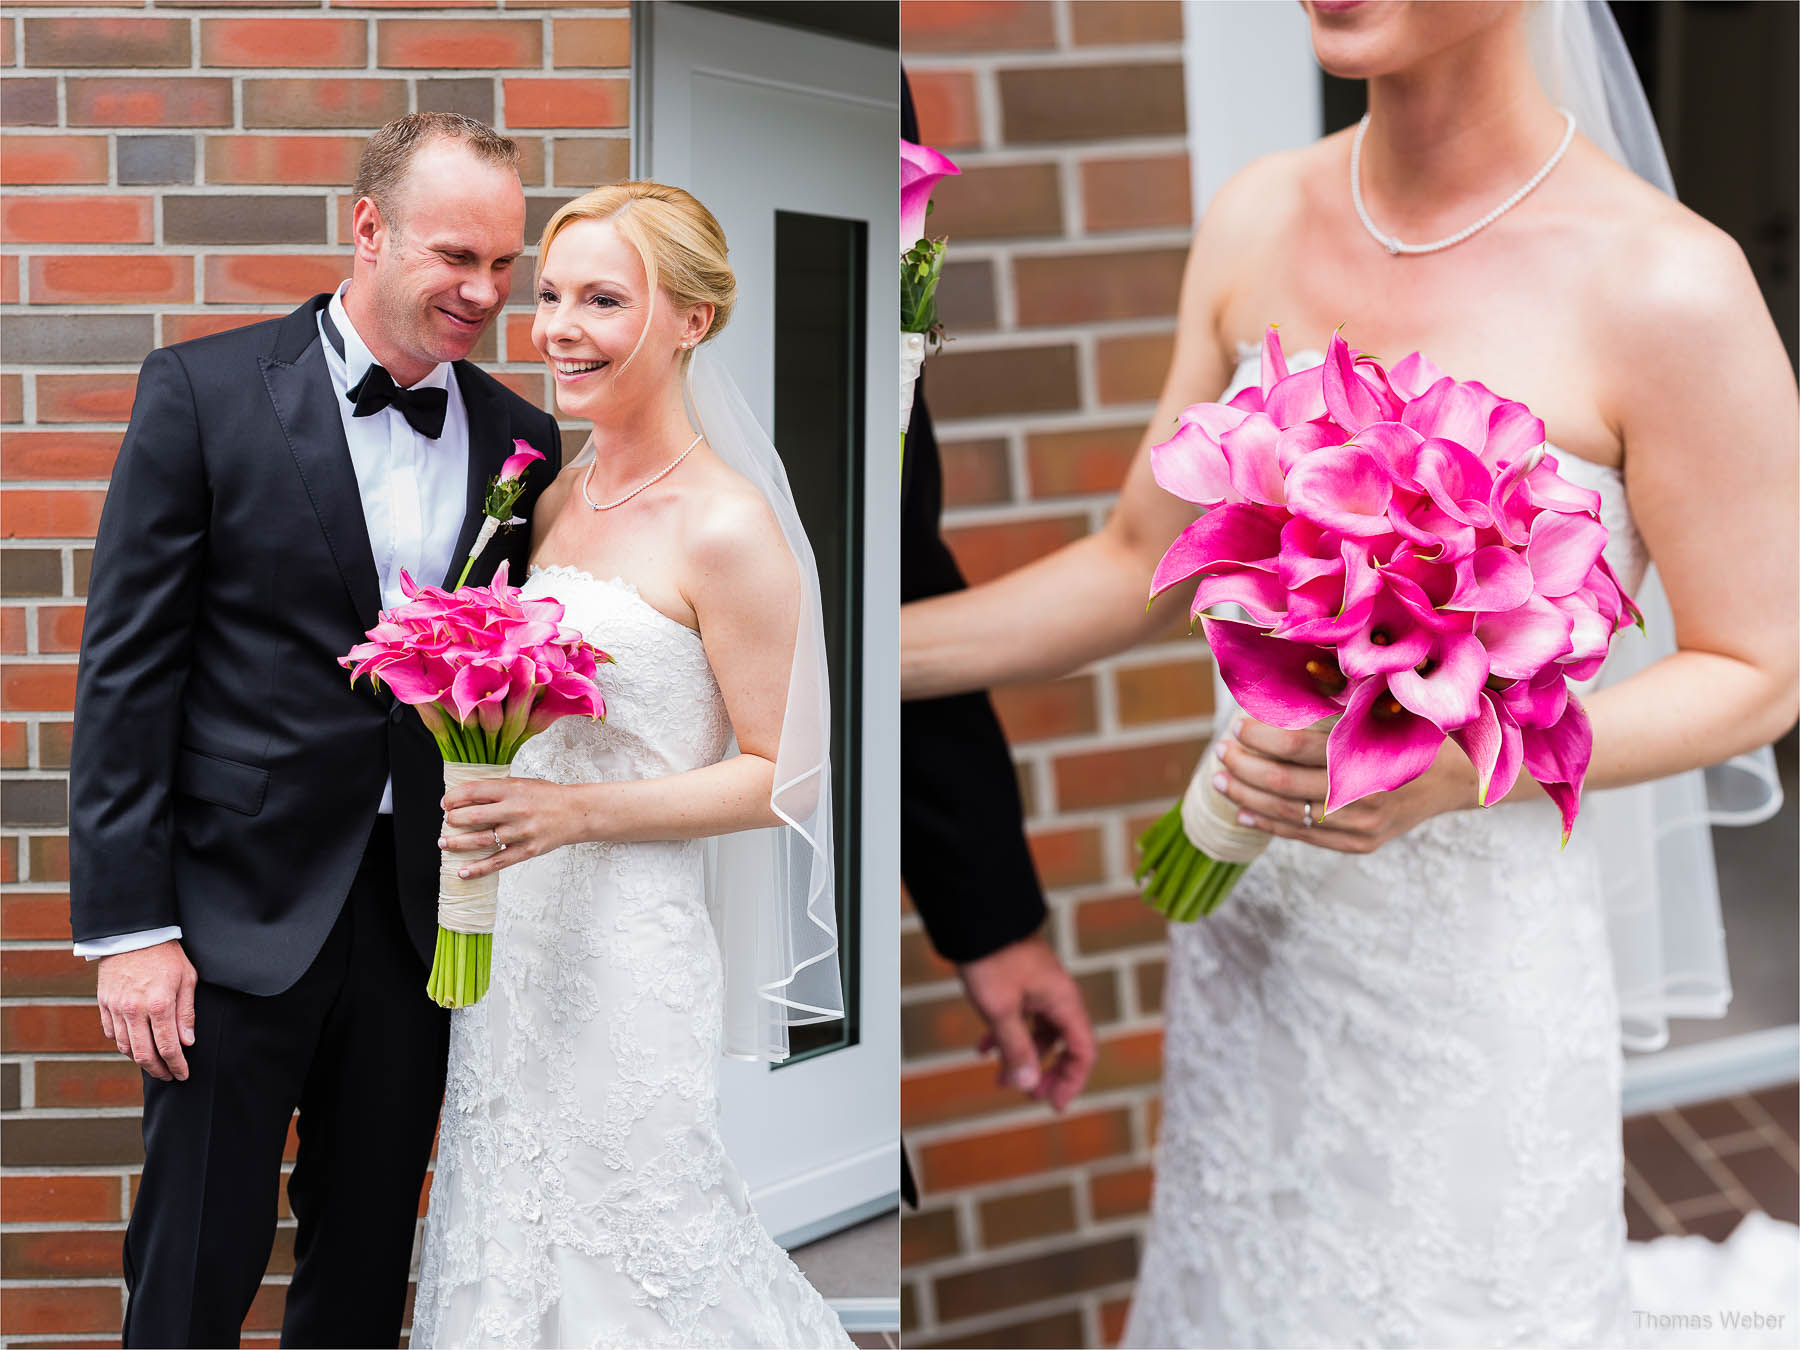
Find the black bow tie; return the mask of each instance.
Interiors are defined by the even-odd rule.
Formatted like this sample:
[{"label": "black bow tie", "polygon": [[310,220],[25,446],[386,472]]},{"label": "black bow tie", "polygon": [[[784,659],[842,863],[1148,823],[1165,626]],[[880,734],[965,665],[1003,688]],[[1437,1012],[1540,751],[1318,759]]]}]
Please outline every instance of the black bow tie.
[{"label": "black bow tie", "polygon": [[396,385],[384,367],[373,363],[359,382],[347,391],[346,398],[353,402],[355,417],[370,416],[389,406],[396,408],[419,434],[431,439],[441,437],[445,420],[448,397],[446,389],[438,387],[402,388]]},{"label": "black bow tie", "polygon": [[[395,407],[415,430],[429,439],[438,439],[442,434],[448,399],[447,390],[442,388],[400,389],[382,365],[372,364],[359,382],[346,391],[346,398],[353,403],[355,417],[370,416],[389,406]],[[323,329],[327,338],[341,358],[346,355],[345,343],[327,307],[320,311]]]}]

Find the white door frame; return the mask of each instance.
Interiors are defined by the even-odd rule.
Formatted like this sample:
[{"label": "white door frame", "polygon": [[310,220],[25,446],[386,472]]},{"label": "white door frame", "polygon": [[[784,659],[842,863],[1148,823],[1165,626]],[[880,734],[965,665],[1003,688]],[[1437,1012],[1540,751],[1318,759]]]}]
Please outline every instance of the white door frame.
[{"label": "white door frame", "polygon": [[[633,127],[635,173],[688,187],[706,201],[708,184],[694,180],[698,128],[691,113],[707,79],[765,92],[829,100],[849,124],[879,116],[894,130],[869,151],[880,158],[868,171],[893,181],[893,199],[869,211],[865,436],[870,461],[865,472],[863,586],[861,847],[859,1044],[782,1068],[726,1060],[722,1072],[722,1111],[727,1147],[769,1231],[792,1246],[896,1206],[899,1169],[898,1104],[898,730],[898,631],[893,618],[898,594],[898,476],[883,451],[895,435],[889,399],[899,361],[893,275],[880,261],[897,255],[897,62],[892,51],[692,7],[639,1],[632,9],[636,87]],[[772,422],[773,320],[767,278],[739,270],[739,305],[716,347],[766,427]],[[779,185],[781,203],[795,210],[842,216],[843,173],[791,174]],[[733,243],[733,261],[758,255],[747,228]],[[708,201],[732,236],[729,202]]]}]

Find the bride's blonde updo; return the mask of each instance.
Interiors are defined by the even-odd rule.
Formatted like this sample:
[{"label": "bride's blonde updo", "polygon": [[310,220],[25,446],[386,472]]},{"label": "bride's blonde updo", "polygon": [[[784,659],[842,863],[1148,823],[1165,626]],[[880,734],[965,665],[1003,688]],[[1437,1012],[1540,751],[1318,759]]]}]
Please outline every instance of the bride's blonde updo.
[{"label": "bride's blonde updo", "polygon": [[[652,293],[652,307],[658,292],[664,293],[682,310],[704,301],[714,306],[711,322],[701,341],[708,341],[725,327],[734,306],[737,288],[724,232],[710,210],[683,188],[650,181],[630,181],[597,188],[563,205],[549,220],[541,236],[538,253],[540,269],[555,236],[577,221],[609,221],[640,255]],[[693,352],[683,352],[684,362]]]}]

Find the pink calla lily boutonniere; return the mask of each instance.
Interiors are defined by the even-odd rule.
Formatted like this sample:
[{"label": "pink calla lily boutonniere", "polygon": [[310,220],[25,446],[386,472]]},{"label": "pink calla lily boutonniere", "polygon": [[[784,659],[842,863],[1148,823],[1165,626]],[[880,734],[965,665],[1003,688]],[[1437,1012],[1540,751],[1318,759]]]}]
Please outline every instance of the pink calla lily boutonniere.
[{"label": "pink calla lily boutonniere", "polygon": [[935,306],[935,294],[940,281],[947,240],[925,238],[926,219],[931,209],[931,195],[939,180],[961,172],[949,158],[930,147],[901,140],[901,236],[904,248],[900,268],[901,358],[900,419],[902,463],[906,429],[910,420],[914,388],[925,354],[927,338],[940,343],[942,331]]},{"label": "pink calla lily boutonniere", "polygon": [[455,589],[460,589],[466,581],[476,559],[485,549],[498,530],[523,524],[523,519],[513,516],[513,510],[524,489],[525,474],[532,464],[546,457],[522,439],[515,439],[515,452],[505,460],[498,475],[489,484],[484,502],[485,519],[466,560]]}]

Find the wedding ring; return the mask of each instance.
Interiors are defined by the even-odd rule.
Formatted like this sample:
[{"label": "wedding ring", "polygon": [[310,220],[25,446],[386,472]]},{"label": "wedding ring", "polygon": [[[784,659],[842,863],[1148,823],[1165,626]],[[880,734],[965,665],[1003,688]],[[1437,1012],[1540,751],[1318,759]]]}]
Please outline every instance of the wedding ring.
[{"label": "wedding ring", "polygon": [[1309,829],[1313,827],[1315,823],[1312,803],[1308,800],[1303,802],[1303,823],[1304,827]]},{"label": "wedding ring", "polygon": [[497,827],[492,827],[491,832],[496,850],[504,851],[507,846],[500,838],[498,834]]}]

